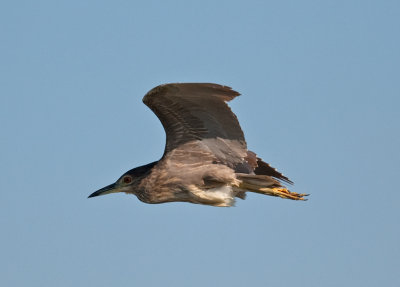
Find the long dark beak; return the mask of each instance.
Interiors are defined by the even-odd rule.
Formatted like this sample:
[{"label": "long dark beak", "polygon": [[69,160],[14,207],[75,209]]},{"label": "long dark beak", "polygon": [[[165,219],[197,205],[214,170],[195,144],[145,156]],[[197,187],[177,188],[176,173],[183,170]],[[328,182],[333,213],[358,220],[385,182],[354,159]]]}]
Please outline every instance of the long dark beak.
[{"label": "long dark beak", "polygon": [[119,192],[119,189],[117,188],[115,183],[114,183],[100,189],[93,193],[88,196],[88,198],[97,197],[95,196],[105,195],[107,194]]}]

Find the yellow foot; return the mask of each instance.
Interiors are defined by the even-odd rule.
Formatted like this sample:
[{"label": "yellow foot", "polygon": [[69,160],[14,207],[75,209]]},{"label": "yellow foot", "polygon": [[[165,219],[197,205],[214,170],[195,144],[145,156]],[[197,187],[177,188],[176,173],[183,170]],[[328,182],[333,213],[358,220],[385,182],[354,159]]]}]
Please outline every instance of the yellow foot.
[{"label": "yellow foot", "polygon": [[285,188],[260,188],[260,190],[265,192],[265,193],[273,196],[277,196],[283,198],[295,200],[307,200],[307,199],[303,197],[310,195],[308,194],[301,194],[294,192],[292,192]]}]

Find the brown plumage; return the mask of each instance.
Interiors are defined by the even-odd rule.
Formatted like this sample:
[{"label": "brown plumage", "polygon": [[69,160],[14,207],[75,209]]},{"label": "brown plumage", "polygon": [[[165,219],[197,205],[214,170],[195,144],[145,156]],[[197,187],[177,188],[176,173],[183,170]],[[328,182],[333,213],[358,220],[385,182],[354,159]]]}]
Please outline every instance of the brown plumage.
[{"label": "brown plumage", "polygon": [[142,201],[148,203],[159,203],[179,201],[217,206],[233,206],[235,197],[244,198],[247,191],[297,200],[304,200],[305,195],[291,192],[283,186],[280,182],[292,183],[288,178],[257,157],[255,153],[248,150],[245,139],[237,118],[226,103],[240,94],[228,87],[209,83],[182,83],[178,84],[168,84],[157,86],[146,94],[143,101],[159,118],[166,132],[166,142],[164,154],[160,160],[131,170],[122,175],[116,182],[90,195],[90,197],[116,192],[123,192],[134,194]]}]

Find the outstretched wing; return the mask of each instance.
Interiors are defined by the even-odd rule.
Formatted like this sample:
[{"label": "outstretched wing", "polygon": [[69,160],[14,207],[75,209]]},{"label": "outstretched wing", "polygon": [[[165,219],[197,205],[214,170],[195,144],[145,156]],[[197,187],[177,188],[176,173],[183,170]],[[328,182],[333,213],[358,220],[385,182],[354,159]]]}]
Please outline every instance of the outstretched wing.
[{"label": "outstretched wing", "polygon": [[147,93],[142,101],[158,116],[166,132],[166,145],[164,155],[184,144],[193,141],[219,138],[225,140],[234,141],[237,146],[244,151],[246,150],[246,142],[238,121],[235,115],[228,106],[226,102],[231,100],[240,94],[229,87],[210,83],[177,83],[157,86]]},{"label": "outstretched wing", "polygon": [[176,83],[160,85],[154,88],[145,95],[143,101],[159,118],[166,132],[166,144],[163,158],[167,157],[176,164],[189,164],[193,166],[200,166],[207,163],[221,163],[240,173],[267,175],[291,183],[289,179],[260,159],[253,152],[248,151],[243,132],[235,115],[226,103],[240,95],[229,87],[211,83]]}]

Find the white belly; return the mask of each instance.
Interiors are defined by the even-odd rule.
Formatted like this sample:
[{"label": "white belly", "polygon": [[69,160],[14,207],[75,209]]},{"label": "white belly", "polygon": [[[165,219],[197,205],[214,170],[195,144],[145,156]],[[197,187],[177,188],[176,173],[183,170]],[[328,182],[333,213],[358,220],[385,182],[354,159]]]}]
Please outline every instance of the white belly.
[{"label": "white belly", "polygon": [[226,185],[209,189],[200,189],[195,186],[191,186],[190,191],[192,199],[197,203],[205,204],[222,207],[228,207],[234,205],[235,201],[234,194],[231,186]]}]

